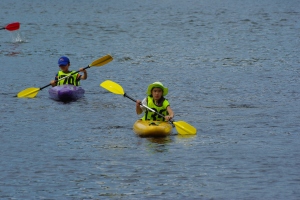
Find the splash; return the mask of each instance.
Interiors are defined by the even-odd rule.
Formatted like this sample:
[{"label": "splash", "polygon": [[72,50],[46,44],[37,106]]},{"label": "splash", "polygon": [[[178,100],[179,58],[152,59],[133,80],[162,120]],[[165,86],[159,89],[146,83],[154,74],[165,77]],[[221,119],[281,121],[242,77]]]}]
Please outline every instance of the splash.
[{"label": "splash", "polygon": [[15,32],[11,32],[11,36],[13,44],[14,43],[20,43],[27,42],[25,38],[23,37],[19,31],[13,31]]}]

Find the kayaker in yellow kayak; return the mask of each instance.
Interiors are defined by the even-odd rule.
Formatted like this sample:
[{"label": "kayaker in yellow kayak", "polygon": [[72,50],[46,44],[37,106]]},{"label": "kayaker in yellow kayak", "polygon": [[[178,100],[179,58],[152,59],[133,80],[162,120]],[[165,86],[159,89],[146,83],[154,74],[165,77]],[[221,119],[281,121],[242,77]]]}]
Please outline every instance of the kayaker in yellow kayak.
[{"label": "kayaker in yellow kayak", "polygon": [[[146,93],[147,97],[142,100],[144,101],[137,100],[136,103],[136,112],[138,115],[144,112],[145,112],[144,116],[143,116],[142,120],[165,121],[169,121],[170,120],[174,117],[174,113],[171,108],[169,102],[165,97],[168,93],[168,88],[163,86],[164,85],[160,82],[155,82],[149,85]],[[155,113],[148,110],[144,107],[141,104],[145,105],[159,113],[164,116],[166,116],[164,118],[160,116]]]},{"label": "kayaker in yellow kayak", "polygon": [[[87,79],[87,72],[85,69],[81,68],[80,67],[79,71],[83,72],[83,75],[78,74],[80,73],[75,73],[75,71],[69,71],[70,63],[69,57],[63,56],[59,58],[58,63],[60,70],[56,75],[55,80],[51,80],[50,83],[52,86],[53,87],[59,85],[71,84],[72,85],[79,86],[80,84],[80,80],[84,80]],[[66,76],[70,76],[67,78],[63,79],[59,81],[58,80]],[[72,74],[73,73],[75,74]]]}]

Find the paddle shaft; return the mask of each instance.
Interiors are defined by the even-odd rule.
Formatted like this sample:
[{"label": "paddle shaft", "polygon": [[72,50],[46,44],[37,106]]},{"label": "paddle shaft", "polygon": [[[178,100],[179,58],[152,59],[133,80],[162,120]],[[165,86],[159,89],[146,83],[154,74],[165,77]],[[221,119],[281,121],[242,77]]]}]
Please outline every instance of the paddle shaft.
[{"label": "paddle shaft", "polygon": [[[79,70],[75,72],[74,72],[67,76],[61,78],[56,81],[57,82],[61,80],[63,80],[75,74],[80,72],[80,70]],[[40,88],[40,90],[41,90],[51,85],[51,83],[45,86]],[[83,70],[88,69],[86,68],[90,68],[90,66],[86,66],[88,67],[83,68]]]}]

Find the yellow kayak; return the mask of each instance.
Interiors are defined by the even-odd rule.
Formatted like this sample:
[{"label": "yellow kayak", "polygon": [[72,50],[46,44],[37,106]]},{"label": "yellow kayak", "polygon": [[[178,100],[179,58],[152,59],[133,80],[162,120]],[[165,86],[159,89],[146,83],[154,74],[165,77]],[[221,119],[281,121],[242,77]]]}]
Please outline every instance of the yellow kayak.
[{"label": "yellow kayak", "polygon": [[148,121],[138,120],[134,123],[133,127],[133,131],[138,135],[142,137],[162,137],[170,135],[171,131],[172,133],[172,126],[169,122],[157,121]]}]

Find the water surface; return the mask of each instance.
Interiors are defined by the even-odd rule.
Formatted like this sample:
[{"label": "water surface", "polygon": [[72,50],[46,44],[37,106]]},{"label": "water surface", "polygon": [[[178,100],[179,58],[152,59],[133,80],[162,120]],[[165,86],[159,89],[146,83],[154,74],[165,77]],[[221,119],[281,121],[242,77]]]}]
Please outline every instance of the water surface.
[{"label": "water surface", "polygon": [[[132,0],[121,1],[36,1],[26,2],[3,0],[0,7],[0,17],[2,25],[15,21],[21,22],[21,30],[11,32],[2,29],[0,43],[1,75],[0,110],[1,114],[0,131],[1,150],[0,165],[0,199],[7,199],[296,199],[300,199],[299,160],[299,97],[299,50],[300,43],[299,2],[295,0],[287,1],[260,1],[242,2],[233,0],[223,1],[181,1],[173,0],[141,2]],[[151,82],[160,81],[169,88],[168,98],[175,113],[175,120],[183,120],[197,128],[197,135],[193,137],[180,137],[174,129],[170,137],[157,139],[153,138],[139,138],[132,132],[132,124],[140,117],[135,114],[135,105],[131,100],[104,90],[98,85],[108,78],[121,85],[129,96],[138,99],[144,98],[146,89]],[[49,100],[47,88],[40,91],[35,99],[21,99],[13,97],[25,88],[46,86],[59,70],[56,63],[59,56],[66,55],[71,59],[71,68],[75,70],[86,66],[96,59],[110,53],[115,59],[105,66],[88,69],[89,80],[82,81],[82,86],[86,91],[85,97],[79,101],[66,104]]]}]

